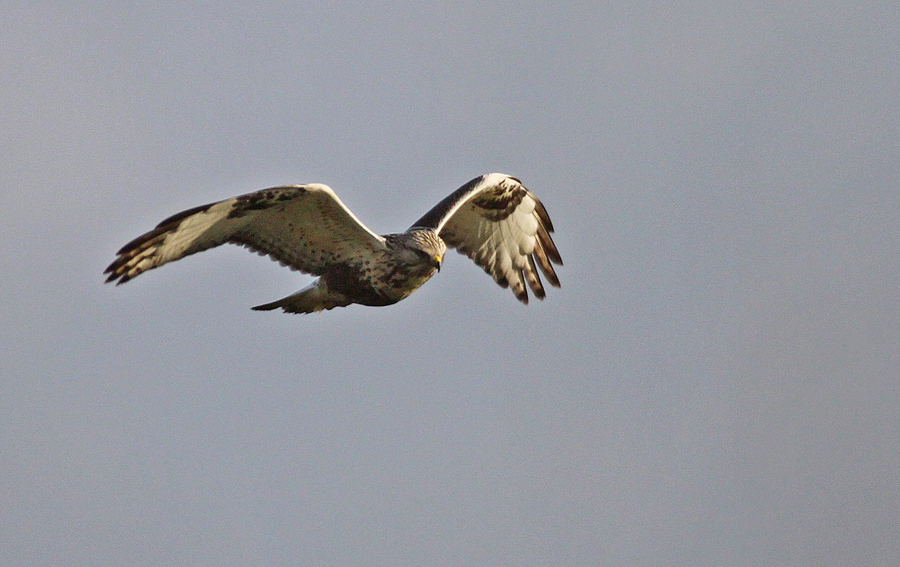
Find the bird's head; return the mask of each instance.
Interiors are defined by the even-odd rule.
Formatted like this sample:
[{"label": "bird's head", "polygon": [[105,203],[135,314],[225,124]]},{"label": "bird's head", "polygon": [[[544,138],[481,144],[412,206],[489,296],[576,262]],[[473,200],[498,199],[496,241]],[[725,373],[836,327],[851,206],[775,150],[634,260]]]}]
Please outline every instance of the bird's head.
[{"label": "bird's head", "polygon": [[404,244],[406,248],[414,254],[416,263],[425,264],[439,271],[446,251],[446,245],[433,229],[424,229],[414,228],[405,233]]}]

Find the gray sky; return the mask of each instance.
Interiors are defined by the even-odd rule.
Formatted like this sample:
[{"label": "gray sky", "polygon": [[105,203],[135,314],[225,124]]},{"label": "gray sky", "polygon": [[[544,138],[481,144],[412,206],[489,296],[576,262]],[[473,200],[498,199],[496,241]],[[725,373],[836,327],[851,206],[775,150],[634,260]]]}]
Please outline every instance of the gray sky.
[{"label": "gray sky", "polygon": [[[892,565],[900,553],[900,300],[900,20],[892,3],[628,2],[602,3],[331,3],[326,8],[262,1],[229,8],[209,3],[17,2],[5,9],[1,41],[0,206],[0,564],[6,565],[561,565]],[[556,224],[563,288],[524,308],[462,255],[449,254],[442,272],[408,299],[390,308],[351,307],[309,317],[253,312],[248,307],[293,293],[311,279],[235,247],[217,249],[154,271],[122,287],[103,286],[102,271],[122,244],[182,209],[272,185],[318,181],[329,184],[368,226],[379,233],[403,229],[449,192],[476,175],[493,171],[515,174],[544,201]]]}]

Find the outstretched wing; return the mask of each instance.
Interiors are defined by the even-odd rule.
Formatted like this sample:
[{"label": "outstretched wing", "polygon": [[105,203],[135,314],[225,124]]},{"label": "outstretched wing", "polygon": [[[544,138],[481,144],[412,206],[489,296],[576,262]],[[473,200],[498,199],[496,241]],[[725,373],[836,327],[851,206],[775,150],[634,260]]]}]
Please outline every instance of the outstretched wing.
[{"label": "outstretched wing", "polygon": [[321,276],[325,269],[340,264],[356,265],[368,258],[373,250],[385,248],[384,239],[372,232],[361,223],[328,186],[321,183],[271,188],[186,210],[162,221],[157,227],[128,243],[117,253],[118,257],[104,272],[110,275],[106,281],[121,284],[148,270],[204,250],[227,243],[243,245],[260,254],[267,255],[291,268]]},{"label": "outstretched wing", "polygon": [[537,268],[541,270],[552,286],[559,287],[559,281],[551,263],[562,265],[561,257],[550,235],[553,230],[551,221],[542,203],[514,177],[498,173],[491,173],[472,180],[445,198],[415,223],[413,227],[434,228],[446,243],[472,259],[488,273],[503,287],[510,287],[517,298],[527,305],[528,297],[525,282],[529,284],[536,297],[543,299],[545,293]]}]

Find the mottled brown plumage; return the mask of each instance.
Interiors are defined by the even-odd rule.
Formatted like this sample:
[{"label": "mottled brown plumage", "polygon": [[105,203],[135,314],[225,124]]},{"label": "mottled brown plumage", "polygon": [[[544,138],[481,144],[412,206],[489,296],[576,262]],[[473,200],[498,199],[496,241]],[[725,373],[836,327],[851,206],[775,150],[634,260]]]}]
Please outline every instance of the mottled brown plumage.
[{"label": "mottled brown plumage", "polygon": [[319,184],[271,188],[190,209],[165,219],[157,227],[125,245],[107,269],[107,282],[125,283],[145,271],[224,243],[237,244],[272,258],[293,269],[319,276],[311,285],[280,300],[253,308],[261,311],[282,308],[285,312],[307,313],[356,303],[375,307],[400,302],[438,272],[448,244],[471,258],[504,287],[511,287],[518,300],[527,303],[526,281],[538,299],[545,295],[538,268],[555,287],[560,285],[551,263],[563,264],[550,235],[554,228],[542,204],[513,177],[494,173],[475,178],[440,202],[405,232],[380,236],[370,231],[345,207],[329,187]]}]

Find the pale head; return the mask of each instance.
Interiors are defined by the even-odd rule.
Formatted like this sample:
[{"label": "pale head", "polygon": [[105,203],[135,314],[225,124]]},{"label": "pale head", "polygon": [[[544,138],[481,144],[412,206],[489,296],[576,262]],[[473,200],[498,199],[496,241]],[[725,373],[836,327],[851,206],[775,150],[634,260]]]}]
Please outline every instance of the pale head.
[{"label": "pale head", "polygon": [[433,229],[413,228],[406,232],[392,235],[389,240],[394,244],[396,253],[407,265],[418,265],[429,266],[439,271],[446,251],[446,245]]}]

